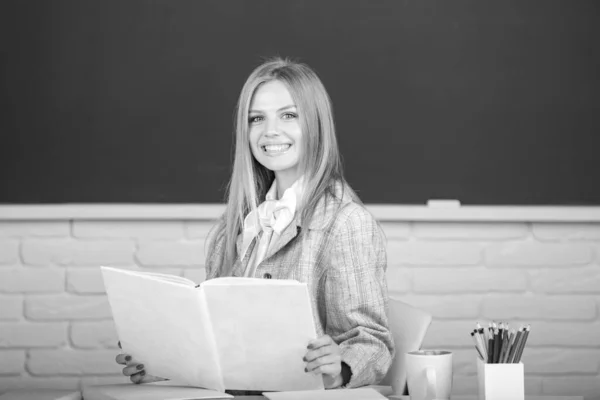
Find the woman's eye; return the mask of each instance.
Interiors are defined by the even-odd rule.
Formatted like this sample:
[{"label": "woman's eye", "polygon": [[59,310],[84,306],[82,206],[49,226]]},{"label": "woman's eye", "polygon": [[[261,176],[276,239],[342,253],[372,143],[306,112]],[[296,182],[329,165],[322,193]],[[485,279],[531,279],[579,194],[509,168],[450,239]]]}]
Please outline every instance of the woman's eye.
[{"label": "woman's eye", "polygon": [[286,113],[281,116],[285,119],[290,119],[297,118],[297,114],[293,113]]},{"label": "woman's eye", "polygon": [[255,123],[262,121],[262,117],[260,116],[250,116],[248,120],[250,124]]}]

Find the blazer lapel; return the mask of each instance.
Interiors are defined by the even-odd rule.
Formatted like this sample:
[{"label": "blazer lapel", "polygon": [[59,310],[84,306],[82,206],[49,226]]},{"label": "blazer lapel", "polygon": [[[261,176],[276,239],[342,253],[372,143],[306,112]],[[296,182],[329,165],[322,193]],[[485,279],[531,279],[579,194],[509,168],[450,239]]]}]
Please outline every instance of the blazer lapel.
[{"label": "blazer lapel", "polygon": [[[243,259],[239,258],[242,249],[243,235],[239,234],[236,241],[236,246],[237,256],[236,265],[239,261],[239,266],[241,267],[240,276],[243,276],[247,266],[249,260],[254,248],[256,244],[256,236],[252,241],[248,247]],[[233,270],[237,269],[235,265]]]},{"label": "blazer lapel", "polygon": [[297,212],[293,219],[290,223],[283,231],[280,236],[273,236],[273,237],[263,261],[267,259],[276,253],[298,235],[298,231],[300,219]]}]

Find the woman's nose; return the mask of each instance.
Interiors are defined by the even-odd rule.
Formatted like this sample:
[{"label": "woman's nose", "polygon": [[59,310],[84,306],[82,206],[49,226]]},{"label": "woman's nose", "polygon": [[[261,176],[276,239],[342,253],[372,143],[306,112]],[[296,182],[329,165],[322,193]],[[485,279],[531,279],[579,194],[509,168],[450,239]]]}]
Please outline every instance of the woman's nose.
[{"label": "woman's nose", "polygon": [[276,119],[267,119],[265,126],[267,135],[277,135],[279,134],[279,130],[278,123]]}]

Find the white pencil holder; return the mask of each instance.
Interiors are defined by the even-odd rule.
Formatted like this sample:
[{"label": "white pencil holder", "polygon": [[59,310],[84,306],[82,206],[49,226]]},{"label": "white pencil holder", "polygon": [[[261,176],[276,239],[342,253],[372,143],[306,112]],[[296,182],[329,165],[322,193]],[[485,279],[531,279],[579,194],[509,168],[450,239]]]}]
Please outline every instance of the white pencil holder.
[{"label": "white pencil holder", "polygon": [[477,358],[478,387],[480,400],[504,400],[508,399],[515,400],[524,400],[524,367],[523,363],[505,364],[501,363],[495,364],[484,363],[480,358]]}]

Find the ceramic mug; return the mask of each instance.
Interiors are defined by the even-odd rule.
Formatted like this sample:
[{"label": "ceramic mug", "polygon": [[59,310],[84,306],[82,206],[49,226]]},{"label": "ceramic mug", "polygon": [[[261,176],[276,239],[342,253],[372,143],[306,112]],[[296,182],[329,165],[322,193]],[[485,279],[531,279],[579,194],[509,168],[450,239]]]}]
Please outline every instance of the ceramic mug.
[{"label": "ceramic mug", "polygon": [[436,350],[420,350],[407,353],[406,361],[407,381],[408,390],[411,400],[449,400],[451,395],[452,383],[452,354],[450,351]]}]

